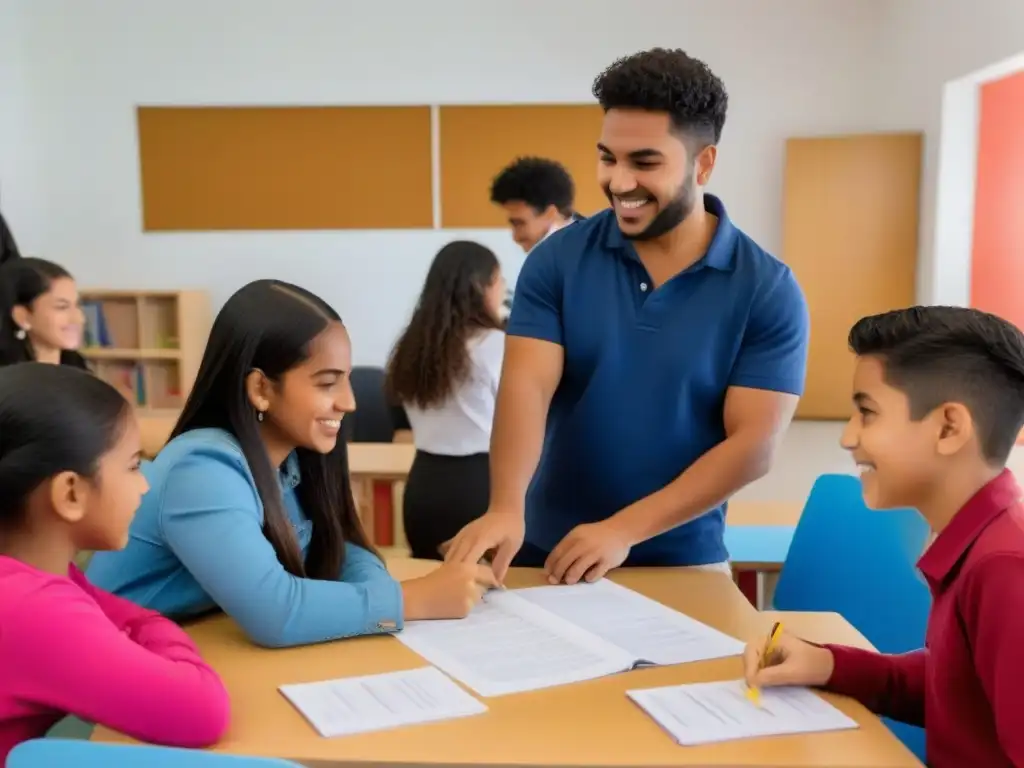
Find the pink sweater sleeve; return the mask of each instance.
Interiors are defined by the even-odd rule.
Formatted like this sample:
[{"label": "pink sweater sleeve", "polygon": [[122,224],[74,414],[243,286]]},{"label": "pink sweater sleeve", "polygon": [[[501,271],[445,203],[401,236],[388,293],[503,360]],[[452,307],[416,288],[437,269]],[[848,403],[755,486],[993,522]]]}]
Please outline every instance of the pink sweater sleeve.
[{"label": "pink sweater sleeve", "polygon": [[[84,573],[72,564],[69,573],[70,579],[81,587],[96,603],[100,609],[113,624],[137,643],[152,650],[159,652],[159,648],[165,637],[173,637],[175,641],[187,644],[198,657],[198,651],[186,633],[159,613],[142,607],[130,601],[98,588],[90,583]],[[155,643],[157,647],[150,647],[150,643]]]},{"label": "pink sweater sleeve", "polygon": [[69,570],[69,578],[86,592],[97,604],[110,621],[121,630],[129,630],[133,625],[146,622],[152,619],[163,619],[159,613],[143,608],[135,603],[100,589],[91,584],[83,572],[72,564]]},{"label": "pink sweater sleeve", "polygon": [[20,659],[13,676],[4,685],[14,696],[98,723],[143,741],[181,747],[206,747],[218,741],[226,731],[229,715],[228,693],[217,674],[203,662],[190,638],[174,623],[88,585],[80,573],[71,572],[71,581],[56,578],[24,597],[3,629],[4,650]]}]

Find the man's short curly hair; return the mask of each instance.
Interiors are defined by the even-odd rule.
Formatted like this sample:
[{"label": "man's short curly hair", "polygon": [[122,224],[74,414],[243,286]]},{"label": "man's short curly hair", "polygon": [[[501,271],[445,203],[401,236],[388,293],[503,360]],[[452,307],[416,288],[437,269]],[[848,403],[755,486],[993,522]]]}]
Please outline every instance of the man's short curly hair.
[{"label": "man's short curly hair", "polygon": [[618,59],[595,79],[592,92],[605,112],[612,109],[635,109],[668,113],[677,132],[705,144],[717,144],[720,140],[727,113],[728,97],[724,84],[705,63],[690,56],[680,49],[655,48]]},{"label": "man's short curly hair", "polygon": [[491,201],[499,205],[514,201],[524,202],[540,214],[553,204],[562,216],[569,217],[573,212],[575,189],[573,179],[564,166],[553,160],[536,157],[520,157],[500,172],[493,181],[490,192]]}]

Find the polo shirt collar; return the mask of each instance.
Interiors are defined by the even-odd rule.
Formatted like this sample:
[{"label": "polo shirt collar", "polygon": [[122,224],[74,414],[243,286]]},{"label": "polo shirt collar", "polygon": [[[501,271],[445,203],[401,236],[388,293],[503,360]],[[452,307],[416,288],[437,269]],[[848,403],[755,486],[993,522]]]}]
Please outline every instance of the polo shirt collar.
[{"label": "polo shirt collar", "polygon": [[542,242],[556,232],[585,218],[574,212],[571,217],[560,223],[551,226],[538,242],[530,249],[531,252]]},{"label": "polo shirt collar", "polygon": [[1010,470],[1005,468],[1001,473],[978,491],[955,515],[944,530],[939,534],[919,560],[918,567],[928,580],[934,584],[940,584],[947,578],[973,543],[987,526],[1021,498],[1021,490]]},{"label": "polo shirt collar", "polygon": [[293,489],[300,483],[300,471],[297,454],[293,452],[288,457],[282,465],[279,472],[280,482],[282,489],[286,490]]},{"label": "polo shirt collar", "polygon": [[[732,271],[735,267],[735,241],[738,233],[728,216],[722,201],[714,195],[704,194],[704,209],[718,218],[718,223],[716,231],[705,255],[686,271],[693,271],[706,267],[725,272]],[[630,259],[637,260],[636,253],[629,240],[624,237],[613,216],[611,226],[609,226],[605,242],[607,248],[620,251]]]}]

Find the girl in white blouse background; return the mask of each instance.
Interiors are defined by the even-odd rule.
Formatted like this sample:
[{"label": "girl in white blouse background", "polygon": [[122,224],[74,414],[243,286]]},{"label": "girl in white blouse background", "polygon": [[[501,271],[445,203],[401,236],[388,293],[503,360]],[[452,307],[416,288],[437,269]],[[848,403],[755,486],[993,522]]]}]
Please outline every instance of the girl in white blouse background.
[{"label": "girl in white blouse background", "polygon": [[414,557],[440,559],[439,548],[464,526],[484,513],[489,505],[489,443],[504,347],[502,312],[507,287],[496,255],[486,247],[472,241],[455,241],[444,246],[433,260],[411,320],[394,347],[387,369],[387,389],[390,397],[404,407],[410,422],[417,451],[405,488],[403,506],[405,533]]}]

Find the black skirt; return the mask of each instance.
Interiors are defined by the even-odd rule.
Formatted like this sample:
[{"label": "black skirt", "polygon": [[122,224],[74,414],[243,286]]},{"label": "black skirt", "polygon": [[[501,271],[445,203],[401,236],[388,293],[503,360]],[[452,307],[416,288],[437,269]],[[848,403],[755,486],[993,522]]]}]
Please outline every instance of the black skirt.
[{"label": "black skirt", "polygon": [[447,456],[417,451],[406,484],[403,499],[403,517],[406,536],[413,558],[440,559],[439,546],[454,537],[465,525],[481,516],[487,509],[489,502],[489,454],[482,453],[465,456]]}]

